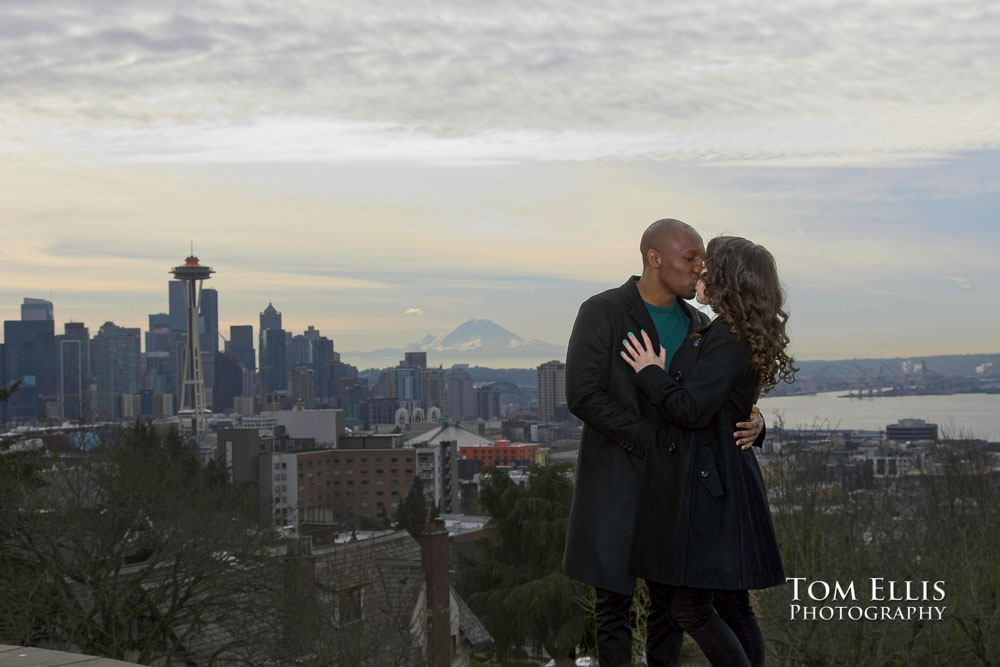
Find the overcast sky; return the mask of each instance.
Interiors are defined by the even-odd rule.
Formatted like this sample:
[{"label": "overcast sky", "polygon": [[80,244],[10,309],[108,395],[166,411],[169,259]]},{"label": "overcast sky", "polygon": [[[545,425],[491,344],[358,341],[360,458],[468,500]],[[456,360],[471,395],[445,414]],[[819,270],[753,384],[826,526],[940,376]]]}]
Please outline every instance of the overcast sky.
[{"label": "overcast sky", "polygon": [[146,314],[167,309],[166,272],[188,255],[190,240],[202,262],[215,268],[222,326],[257,323],[258,313],[272,301],[294,332],[314,324],[343,351],[397,346],[484,316],[523,336],[564,344],[580,301],[640,270],[638,237],[653,219],[676,216],[696,226],[706,239],[723,232],[744,235],[772,249],[788,291],[793,352],[802,359],[996,352],[1000,324],[1000,48],[1000,7],[990,2],[641,2],[354,2],[154,2],[0,0],[0,319],[16,319],[23,296],[53,299],[58,331],[67,320],[146,327]]}]

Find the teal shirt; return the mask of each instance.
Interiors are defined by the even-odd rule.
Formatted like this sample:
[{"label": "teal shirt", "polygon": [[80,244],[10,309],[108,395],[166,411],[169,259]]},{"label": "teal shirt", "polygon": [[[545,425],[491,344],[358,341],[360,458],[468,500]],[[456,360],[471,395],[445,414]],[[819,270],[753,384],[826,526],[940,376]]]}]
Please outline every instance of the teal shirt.
[{"label": "teal shirt", "polygon": [[687,336],[689,329],[689,318],[676,300],[674,304],[667,308],[657,307],[645,302],[645,306],[654,324],[661,347],[666,350],[666,368],[669,368],[673,356]]}]

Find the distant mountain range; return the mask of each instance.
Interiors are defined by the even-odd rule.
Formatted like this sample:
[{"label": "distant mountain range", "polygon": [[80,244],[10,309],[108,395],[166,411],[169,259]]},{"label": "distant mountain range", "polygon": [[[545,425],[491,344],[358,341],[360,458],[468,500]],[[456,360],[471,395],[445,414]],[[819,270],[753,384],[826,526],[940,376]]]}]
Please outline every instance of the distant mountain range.
[{"label": "distant mountain range", "polygon": [[493,365],[501,367],[533,367],[551,359],[564,360],[566,347],[539,340],[526,339],[488,319],[479,318],[466,321],[447,334],[436,336],[429,334],[420,340],[395,348],[389,347],[366,352],[346,351],[341,353],[343,361],[354,365],[361,369],[394,366],[403,358],[404,352],[424,351],[428,353],[428,366],[443,365],[447,368],[456,363],[466,363],[472,365]]},{"label": "distant mountain range", "polygon": [[[922,393],[960,393],[977,390],[976,386],[995,386],[1000,376],[1000,354],[967,354],[963,355],[932,355],[917,357],[876,358],[835,360],[809,360],[797,361],[796,382],[791,385],[780,383],[770,395],[777,396],[849,389],[855,390],[869,387],[922,386]],[[972,383],[954,383],[954,378],[972,378]]]},{"label": "distant mountain range", "polygon": [[[429,366],[464,364],[492,369],[535,369],[540,363],[550,360],[565,360],[566,347],[539,340],[526,339],[490,320],[481,318],[468,320],[446,334],[437,336],[429,334],[417,341],[398,347],[389,347],[365,352],[351,351],[341,353],[343,361],[363,369],[395,366],[403,358],[404,352],[427,351]],[[797,386],[780,385],[775,395],[813,389],[805,387],[813,381],[833,380],[850,381],[860,378],[901,374],[905,364],[913,365],[919,361],[929,371],[951,376],[983,375],[987,377],[1000,375],[1000,354],[972,354],[968,355],[929,355],[925,357],[830,360],[800,360],[795,363],[799,368]]]}]

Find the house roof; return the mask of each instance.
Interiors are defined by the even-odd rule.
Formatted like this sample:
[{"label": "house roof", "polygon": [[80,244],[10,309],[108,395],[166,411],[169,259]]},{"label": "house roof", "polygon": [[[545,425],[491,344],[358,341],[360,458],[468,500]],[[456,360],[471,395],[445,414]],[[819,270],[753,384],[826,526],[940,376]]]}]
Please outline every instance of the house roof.
[{"label": "house roof", "polygon": [[445,441],[456,441],[459,447],[472,446],[493,445],[494,441],[471,432],[453,424],[444,424],[440,428],[416,435],[404,441],[404,446],[410,447],[424,445],[436,445]]},{"label": "house roof", "polygon": [[478,647],[487,645],[493,642],[493,638],[482,624],[479,619],[460,596],[453,589],[452,591],[458,605],[460,630],[466,637],[472,646]]},{"label": "house roof", "polygon": [[[313,554],[316,558],[316,585],[325,585],[336,591],[344,591],[364,586],[389,607],[386,611],[391,615],[397,612],[409,612],[413,607],[425,583],[425,576],[421,563],[421,547],[407,531],[399,531],[370,539],[315,548]],[[481,646],[493,642],[489,633],[458,593],[451,587],[451,595],[455,598],[459,613],[459,630],[473,646]]]}]

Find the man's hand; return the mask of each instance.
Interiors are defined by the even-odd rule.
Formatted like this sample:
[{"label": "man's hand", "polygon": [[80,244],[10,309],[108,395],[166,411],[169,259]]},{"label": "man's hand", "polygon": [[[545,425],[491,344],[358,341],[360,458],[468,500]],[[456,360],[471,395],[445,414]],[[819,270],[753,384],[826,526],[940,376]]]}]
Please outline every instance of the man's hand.
[{"label": "man's hand", "polygon": [[738,446],[743,450],[747,450],[753,445],[763,426],[764,422],[758,407],[755,404],[752,408],[749,421],[736,423],[736,426],[739,430],[734,433],[734,437]]}]

